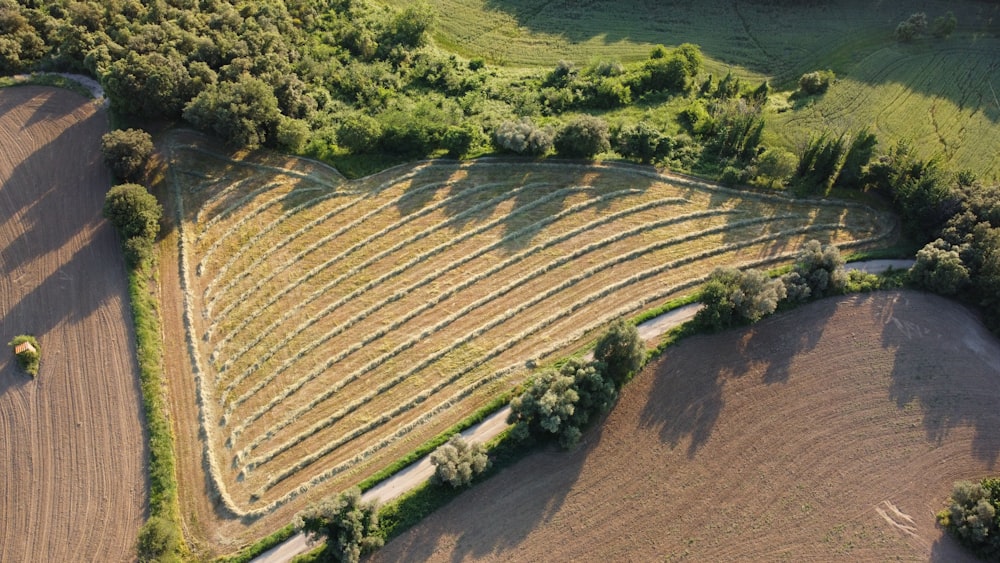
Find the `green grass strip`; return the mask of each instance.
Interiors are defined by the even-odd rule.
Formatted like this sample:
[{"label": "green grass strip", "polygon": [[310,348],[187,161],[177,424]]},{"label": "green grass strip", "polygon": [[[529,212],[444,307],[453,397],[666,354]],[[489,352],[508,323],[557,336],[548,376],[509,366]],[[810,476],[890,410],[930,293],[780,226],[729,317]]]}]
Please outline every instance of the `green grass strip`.
[{"label": "green grass strip", "polygon": [[155,294],[150,286],[152,271],[149,266],[140,266],[128,272],[130,302],[135,329],[140,382],[149,443],[149,516],[162,518],[175,526],[178,537],[183,537],[180,522],[180,511],[176,476],[172,429],[167,416],[167,409],[162,390],[164,379],[162,368],[162,347],[160,321]]}]

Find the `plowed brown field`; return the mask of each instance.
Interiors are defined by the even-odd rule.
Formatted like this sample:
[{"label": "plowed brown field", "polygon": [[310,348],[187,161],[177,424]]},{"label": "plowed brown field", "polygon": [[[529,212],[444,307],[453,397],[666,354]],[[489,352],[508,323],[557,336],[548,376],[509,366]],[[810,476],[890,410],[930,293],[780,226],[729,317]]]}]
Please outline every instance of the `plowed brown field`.
[{"label": "plowed brown field", "polygon": [[961,561],[967,556],[935,525],[934,514],[947,499],[953,480],[996,474],[1000,446],[1000,345],[967,309],[941,298],[912,291],[829,299],[765,321],[752,328],[693,338],[672,349],[629,384],[607,422],[586,436],[583,445],[574,451],[535,454],[468,492],[375,554],[378,561],[470,560],[563,561],[741,560],[848,561],[916,560]]},{"label": "plowed brown field", "polygon": [[[145,446],[124,266],[112,227],[100,217],[104,194],[110,184],[109,172],[101,162],[100,137],[107,129],[107,115],[79,95],[67,91],[33,86],[0,89],[0,319],[0,344],[5,345],[0,357],[0,561],[134,561],[134,544],[146,507]],[[40,369],[36,380],[21,372],[5,344],[19,333],[35,334],[43,350]]]}]

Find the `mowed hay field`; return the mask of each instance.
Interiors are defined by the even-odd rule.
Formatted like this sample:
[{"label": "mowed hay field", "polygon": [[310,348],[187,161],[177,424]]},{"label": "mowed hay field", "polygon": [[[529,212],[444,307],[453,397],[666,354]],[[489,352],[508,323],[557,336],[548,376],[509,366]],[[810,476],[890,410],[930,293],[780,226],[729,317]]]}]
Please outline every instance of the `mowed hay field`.
[{"label": "mowed hay field", "polygon": [[647,309],[694,288],[718,265],[760,266],[786,261],[811,237],[848,248],[875,244],[893,235],[894,220],[867,207],[834,202],[798,201],[726,190],[688,179],[660,176],[647,167],[492,161],[415,163],[350,183],[313,162],[262,155],[243,158],[206,149],[192,137],[175,136],[168,144],[169,182],[182,205],[181,262],[190,341],[212,477],[229,512],[250,517],[270,514],[306,492],[310,498],[344,489],[394,461],[509,390],[530,374],[525,364],[545,362],[580,349],[609,321]]},{"label": "mowed hay field", "polygon": [[[0,89],[0,293],[0,454],[0,561],[134,561],[134,543],[146,512],[146,453],[124,265],[113,228],[101,217],[102,202],[111,180],[100,154],[100,137],[108,130],[106,113],[78,94],[52,88],[28,86]],[[34,333],[41,345],[41,362],[37,380],[23,373],[6,344],[19,333]]]},{"label": "mowed hay field", "polygon": [[691,338],[670,349],[629,384],[604,424],[585,435],[580,448],[570,452],[548,451],[534,454],[467,492],[376,553],[375,561],[542,560],[588,561],[729,560],[798,561],[973,560],[935,524],[934,513],[943,507],[954,481],[995,474],[1000,453],[1000,344],[965,307],[936,296],[906,291],[827,299],[763,321],[751,328]]}]

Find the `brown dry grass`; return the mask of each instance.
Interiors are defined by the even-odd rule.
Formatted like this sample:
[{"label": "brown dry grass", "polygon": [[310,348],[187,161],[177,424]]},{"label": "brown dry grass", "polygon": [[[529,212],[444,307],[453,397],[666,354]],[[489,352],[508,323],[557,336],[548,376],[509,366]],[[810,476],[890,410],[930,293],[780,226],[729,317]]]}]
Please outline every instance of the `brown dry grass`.
[{"label": "brown dry grass", "polygon": [[807,561],[962,560],[967,558],[935,524],[934,513],[942,507],[955,480],[995,474],[1000,453],[1000,344],[966,308],[936,296],[908,291],[829,299],[764,321],[753,327],[684,341],[646,369],[627,388],[603,426],[590,432],[576,451],[537,453],[466,493],[375,554],[378,561],[513,560],[615,561],[688,560],[692,561],[771,560]]},{"label": "brown dry grass", "polygon": [[12,354],[0,353],[0,561],[134,561],[134,543],[146,506],[145,446],[124,266],[113,229],[100,215],[110,176],[101,161],[100,138],[107,129],[106,113],[75,93],[43,87],[17,87],[0,90],[0,279],[1,342],[5,343],[18,333],[34,333],[42,344],[41,368],[35,381],[20,372]]},{"label": "brown dry grass", "polygon": [[[283,523],[307,499],[342,490],[391,463],[524,379],[526,359],[549,359],[579,348],[609,319],[650,307],[689,289],[717,265],[752,265],[787,260],[808,237],[849,245],[861,239],[871,242],[891,233],[892,221],[870,209],[765,198],[659,175],[638,167],[496,162],[430,162],[394,169],[351,183],[315,164],[225,153],[183,134],[167,142],[166,188],[181,204],[185,273],[163,272],[164,288],[185,285],[187,308],[168,321],[167,348],[192,347],[196,387],[177,390],[176,421],[202,418],[205,445],[180,441],[207,471],[211,502],[196,511],[211,549],[226,549]],[[195,462],[187,479],[202,487]],[[182,395],[191,392],[199,399],[181,406]],[[162,262],[172,270],[179,260],[170,256]]]}]

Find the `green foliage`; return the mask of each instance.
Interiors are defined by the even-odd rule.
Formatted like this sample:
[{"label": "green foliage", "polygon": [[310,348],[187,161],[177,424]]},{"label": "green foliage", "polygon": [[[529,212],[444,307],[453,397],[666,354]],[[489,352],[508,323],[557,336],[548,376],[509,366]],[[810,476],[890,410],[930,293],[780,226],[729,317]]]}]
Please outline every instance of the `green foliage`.
[{"label": "green foliage", "polygon": [[834,182],[834,186],[856,189],[860,188],[863,180],[864,171],[872,159],[877,142],[876,136],[866,129],[853,136],[839,172]]},{"label": "green foliage", "polygon": [[378,514],[374,504],[362,504],[360,491],[356,486],[335,497],[328,498],[317,504],[311,505],[295,517],[294,527],[315,540],[325,538],[324,555],[332,560],[356,563],[362,554],[368,553],[383,545],[384,541],[379,532]]},{"label": "green foliage", "polygon": [[600,371],[619,388],[642,368],[645,357],[645,345],[640,337],[636,326],[619,319],[613,323],[603,335],[598,339],[594,351],[594,358],[598,363]]},{"label": "green foliage", "polygon": [[708,147],[721,157],[726,158],[732,157],[744,162],[748,162],[756,156],[759,145],[761,141],[765,124],[761,105],[757,103],[748,103],[745,99],[739,98],[716,104],[712,121],[714,126],[710,134],[706,134]]},{"label": "green foliage", "polygon": [[176,53],[161,54],[157,52],[145,53],[130,51],[123,57],[111,63],[102,81],[106,94],[111,101],[111,108],[117,112],[138,117],[154,118],[159,117],[176,118],[194,93],[192,81],[184,62]]},{"label": "green foliage", "polygon": [[275,144],[279,147],[294,152],[300,152],[306,144],[310,136],[311,132],[308,123],[299,119],[294,119],[283,116],[279,116],[275,133]]},{"label": "green foliage", "polygon": [[470,485],[475,477],[487,469],[489,465],[489,460],[481,444],[468,444],[460,435],[456,434],[446,443],[438,447],[430,456],[430,461],[435,467],[435,479],[440,483],[447,484],[454,488],[461,488]]},{"label": "green foliage", "polygon": [[941,167],[936,159],[920,160],[910,153],[909,145],[904,142],[897,142],[886,155],[881,156],[869,165],[864,180],[866,187],[889,195],[902,216],[904,229],[916,240],[923,242],[932,240],[948,220],[957,213],[961,204],[960,197],[953,189],[951,176]]},{"label": "green foliage", "polygon": [[147,191],[145,187],[137,184],[121,184],[111,188],[106,196],[103,211],[104,217],[109,220],[126,240],[136,236],[150,241],[154,241],[159,231],[159,221],[162,215],[162,208],[154,196]]},{"label": "green foliage", "polygon": [[911,282],[915,285],[943,295],[954,295],[966,288],[969,284],[970,280],[968,268],[963,264],[958,248],[939,238],[933,242],[929,243],[917,253],[915,262],[909,272]]},{"label": "green foliage", "polygon": [[530,437],[556,437],[562,447],[569,448],[577,443],[581,435],[581,429],[590,421],[592,416],[602,413],[610,407],[616,393],[614,383],[599,372],[594,365],[571,359],[557,371],[553,369],[543,370],[529,387],[510,403],[511,411],[507,423],[515,425],[510,434],[516,441]]},{"label": "green foliage", "polygon": [[912,13],[906,20],[899,23],[894,32],[894,37],[899,41],[907,42],[915,39],[920,36],[927,27],[927,18],[926,13],[922,12]]},{"label": "green foliage", "polygon": [[699,300],[704,305],[695,316],[695,323],[710,330],[720,330],[738,324],[753,323],[774,312],[779,302],[786,297],[785,287],[781,280],[771,279],[764,273],[753,269],[741,271],[733,268],[717,268],[711,275],[700,293]]},{"label": "green foliage", "polygon": [[846,142],[843,134],[835,139],[829,138],[825,133],[811,140],[800,157],[796,172],[796,179],[807,188],[817,189],[824,193],[831,187],[836,180],[839,173]]},{"label": "green foliage", "polygon": [[19,345],[25,343],[29,343],[34,347],[34,351],[26,350],[16,354],[19,366],[27,373],[33,377],[37,376],[40,360],[41,348],[36,338],[31,335],[18,335],[8,344],[12,351]]},{"label": "green foliage", "polygon": [[959,481],[954,484],[948,508],[938,513],[938,522],[964,545],[986,560],[995,560],[1000,559],[1000,500],[1000,478],[985,478],[979,484],[966,481]]},{"label": "green foliage", "polygon": [[[644,120],[636,124],[622,128],[617,134],[615,145],[617,152],[626,158],[636,159],[645,164],[649,164],[655,158],[660,155],[660,148],[664,138],[660,131]],[[669,142],[663,145],[669,147]]]},{"label": "green foliage", "polygon": [[776,181],[781,186],[796,170],[797,159],[795,155],[783,149],[771,147],[767,149],[757,157],[756,165],[757,177],[765,179],[768,187],[772,187]]},{"label": "green foliage", "polygon": [[354,153],[363,153],[372,151],[380,142],[382,134],[382,127],[378,120],[362,113],[352,113],[344,119],[337,132],[337,143]]},{"label": "green foliage", "polygon": [[140,530],[137,545],[138,562],[143,563],[157,563],[180,562],[181,558],[177,554],[181,544],[178,528],[168,519],[155,515],[150,517]]},{"label": "green foliage", "polygon": [[949,11],[945,14],[947,15],[936,17],[932,25],[932,35],[936,38],[943,39],[949,37],[955,30],[957,26],[957,19],[953,12]]},{"label": "green foliage", "polygon": [[823,245],[815,240],[809,240],[798,255],[794,271],[782,278],[785,287],[788,299],[792,301],[799,301],[842,293],[846,285],[847,275],[844,269],[844,262],[837,247],[832,245]]},{"label": "green foliage", "polygon": [[142,169],[153,150],[152,138],[148,133],[140,129],[119,129],[105,134],[102,138],[101,147],[105,163],[109,166],[116,177],[128,181],[135,180],[137,175]]},{"label": "green foliage", "polygon": [[476,139],[476,135],[468,126],[450,126],[444,132],[441,143],[443,148],[445,148],[449,157],[454,158],[460,158],[466,154],[471,148]]},{"label": "green foliage", "polygon": [[518,121],[505,121],[499,125],[494,133],[494,145],[499,150],[521,155],[539,156],[547,152],[553,146],[553,134],[550,128],[541,128],[535,125],[530,119],[525,117]]},{"label": "green foliage", "polygon": [[558,155],[573,158],[590,158],[597,154],[610,150],[610,141],[607,123],[603,120],[594,116],[584,115],[575,119],[559,130],[554,139],[554,145]]},{"label": "green foliage", "polygon": [[232,146],[254,148],[267,144],[274,145],[278,144],[277,131],[280,115],[277,99],[272,89],[263,81],[248,74],[243,74],[234,82],[222,82],[209,86],[199,94],[185,107],[183,115],[185,119],[200,129],[214,133]]},{"label": "green foliage", "polygon": [[835,80],[835,73],[830,69],[810,72],[802,75],[798,82],[799,92],[805,96],[820,94],[826,92],[830,85]]}]

